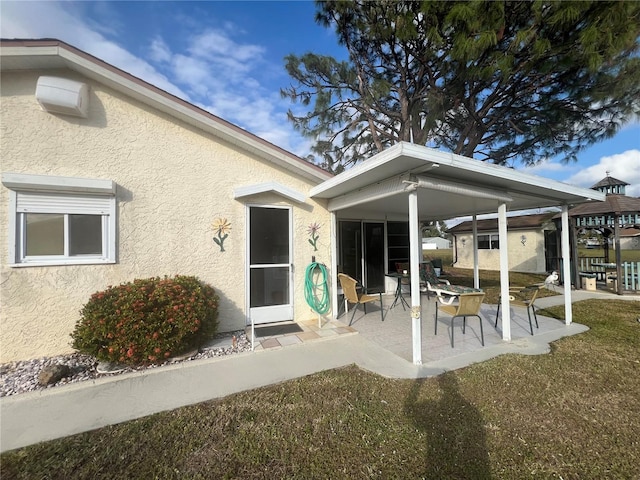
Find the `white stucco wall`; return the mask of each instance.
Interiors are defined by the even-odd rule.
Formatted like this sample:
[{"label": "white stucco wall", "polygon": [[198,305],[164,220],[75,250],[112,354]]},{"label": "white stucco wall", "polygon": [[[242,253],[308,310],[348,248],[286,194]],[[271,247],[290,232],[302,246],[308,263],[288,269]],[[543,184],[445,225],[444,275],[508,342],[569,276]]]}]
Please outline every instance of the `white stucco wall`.
[{"label": "white stucco wall", "polygon": [[[245,233],[246,203],[271,204],[288,204],[284,198],[273,193],[254,196],[242,201],[232,199],[235,187],[275,181],[306,194],[312,185],[307,180],[251,156],[235,145],[222,144],[215,138],[95,82],[68,71],[3,73],[0,110],[3,172],[106,179],[117,182],[118,230],[118,263],[110,265],[26,267],[9,267],[7,230],[9,189],[0,186],[1,237],[0,362],[66,353],[71,351],[69,335],[79,317],[79,310],[93,292],[136,278],[181,274],[195,275],[215,288],[220,296],[220,331],[232,331],[245,327]],[[312,255],[330,267],[330,216],[323,206],[308,198],[303,205],[293,204],[294,265],[295,277],[294,306],[296,320],[316,317],[304,300],[304,273]],[[90,85],[89,117],[85,119],[52,115],[41,110],[34,97],[37,79],[41,73],[84,81]],[[224,245],[225,253],[213,242],[212,222],[220,216],[231,221],[232,230]],[[317,253],[308,242],[307,228],[314,221],[321,225]]]},{"label": "white stucco wall", "polygon": [[[508,232],[508,245],[509,271],[540,273],[545,272],[544,233],[540,230],[517,230]],[[454,266],[460,268],[473,268],[473,235],[469,233],[460,233],[455,236],[457,240],[454,256],[457,252],[457,261]],[[500,253],[498,249],[493,250],[479,249],[478,254],[479,268],[485,270],[500,270]],[[526,242],[522,244],[521,235],[526,235]],[[486,232],[479,232],[480,236]],[[498,232],[490,232],[495,233],[496,237]]]}]

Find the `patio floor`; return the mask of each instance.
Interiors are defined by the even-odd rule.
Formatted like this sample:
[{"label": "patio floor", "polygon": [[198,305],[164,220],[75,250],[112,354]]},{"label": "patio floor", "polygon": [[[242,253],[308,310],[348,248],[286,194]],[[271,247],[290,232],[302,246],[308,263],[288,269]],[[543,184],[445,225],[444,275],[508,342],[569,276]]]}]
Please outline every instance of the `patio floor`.
[{"label": "patio floor", "polygon": [[[435,307],[435,297],[428,298],[422,295],[422,360],[424,364],[478,351],[494,345],[500,345],[506,343],[502,340],[501,319],[495,329],[494,327],[497,305],[483,304],[481,309],[485,346],[481,345],[479,323],[476,317],[467,317],[466,334],[462,333],[462,318],[456,318],[454,325],[454,348],[451,347],[451,317],[439,311],[438,326],[438,334],[434,335]],[[360,335],[412,363],[413,358],[412,345],[412,323],[409,309],[404,310],[400,304],[390,308],[393,301],[393,295],[383,296],[385,318],[383,323],[380,319],[380,311],[376,304],[368,304],[366,316],[360,307],[353,320],[352,326]],[[517,307],[511,307],[511,332],[512,342],[531,337],[526,309]],[[536,329],[534,319],[534,335],[538,335],[556,330],[565,329],[565,324],[558,320],[538,315],[539,328]],[[348,325],[353,311],[351,307],[349,312],[338,319]],[[411,302],[407,294],[406,299]]]},{"label": "patio floor", "polygon": [[[514,346],[527,347],[529,339],[536,339],[531,336],[526,309],[518,307],[511,307],[511,342],[502,341],[501,319],[495,329],[494,325],[497,305],[483,304],[481,310],[484,334],[485,346],[481,345],[478,319],[474,317],[467,318],[466,334],[462,334],[462,318],[457,318],[454,323],[454,348],[451,347],[451,316],[440,313],[438,323],[438,334],[434,335],[435,305],[435,296],[429,297],[422,295],[422,364],[436,364],[443,361],[457,363],[456,356],[461,364],[481,360],[485,355],[489,357],[494,356],[489,352],[491,346],[504,346],[508,343]],[[383,295],[384,323],[380,318],[380,311],[377,303],[368,303],[366,316],[361,306],[356,313],[352,325],[348,326],[354,306],[336,320],[323,320],[320,327],[317,320],[297,321],[303,332],[266,336],[256,336],[255,351],[275,349],[357,334],[410,363],[413,362],[411,318],[409,308],[403,309],[401,302],[390,309],[394,298],[393,294]],[[539,328],[533,328],[535,337],[551,332],[566,331],[566,326],[562,321],[538,315]],[[245,330],[250,339],[250,326]],[[405,299],[410,303],[410,298],[406,294]],[[562,301],[562,296],[558,296],[558,300]]]}]

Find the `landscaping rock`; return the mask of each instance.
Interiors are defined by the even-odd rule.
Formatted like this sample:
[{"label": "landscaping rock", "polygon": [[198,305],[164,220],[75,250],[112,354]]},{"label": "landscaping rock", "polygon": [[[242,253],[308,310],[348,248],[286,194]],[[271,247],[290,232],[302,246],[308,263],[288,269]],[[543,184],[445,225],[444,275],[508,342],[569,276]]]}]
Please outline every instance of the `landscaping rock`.
[{"label": "landscaping rock", "polygon": [[71,371],[68,365],[50,365],[43,368],[38,375],[38,383],[43,386],[46,386],[54,384],[66,377],[71,375]]}]

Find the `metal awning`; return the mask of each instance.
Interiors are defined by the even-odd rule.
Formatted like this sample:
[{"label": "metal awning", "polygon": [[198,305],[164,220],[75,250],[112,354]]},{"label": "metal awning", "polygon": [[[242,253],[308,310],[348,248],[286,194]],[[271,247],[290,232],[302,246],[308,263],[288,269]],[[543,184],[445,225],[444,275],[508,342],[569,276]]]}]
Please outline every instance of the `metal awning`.
[{"label": "metal awning", "polygon": [[515,211],[564,205],[575,205],[592,200],[604,201],[605,194],[512,169],[503,167],[405,142],[401,142],[358,165],[314,187],[310,192],[310,198],[329,199],[328,208],[342,216],[367,215],[383,212],[389,216],[406,216],[408,212],[406,194],[411,188],[411,183],[420,182],[418,190],[418,207],[420,220],[441,220],[475,214],[496,213],[499,204],[507,200],[509,211]]},{"label": "metal awning", "polygon": [[[409,225],[411,280],[411,314],[414,364],[422,364],[421,341],[421,317],[418,265],[422,258],[419,224],[420,220],[441,220],[470,215],[474,217],[474,239],[476,235],[475,220],[477,215],[497,212],[500,241],[500,264],[501,300],[503,339],[511,340],[510,324],[508,253],[506,212],[562,206],[562,242],[564,278],[569,278],[569,258],[568,211],[571,206],[591,201],[605,201],[605,193],[574,186],[504,167],[498,166],[461,156],[402,142],[311,189],[309,196],[316,199],[325,199],[332,216],[332,271],[337,270],[336,245],[337,218],[408,219]],[[565,321],[568,325],[572,320],[570,282],[565,282]],[[337,305],[337,279],[333,275],[332,284],[334,312]],[[474,273],[477,281],[478,277],[477,244],[474,240]]]}]

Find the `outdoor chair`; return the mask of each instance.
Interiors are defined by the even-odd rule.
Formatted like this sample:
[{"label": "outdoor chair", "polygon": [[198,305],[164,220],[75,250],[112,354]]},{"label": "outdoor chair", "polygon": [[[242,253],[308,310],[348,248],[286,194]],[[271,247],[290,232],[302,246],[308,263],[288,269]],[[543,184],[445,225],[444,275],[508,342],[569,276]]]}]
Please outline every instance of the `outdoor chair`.
[{"label": "outdoor chair", "polygon": [[454,347],[454,319],[458,317],[463,317],[463,334],[465,333],[466,327],[466,316],[476,316],[479,320],[482,346],[484,346],[484,340],[482,323],[482,319],[479,314],[481,306],[485,296],[484,292],[475,292],[473,293],[464,293],[459,295],[457,303],[449,305],[436,302],[435,327],[435,333],[437,336],[438,316],[438,309],[452,316],[451,317],[451,346]]},{"label": "outdoor chair", "polygon": [[[534,335],[531,314],[533,311],[533,316],[536,324],[536,328],[539,328],[534,303],[542,286],[538,285],[532,285],[524,287],[513,287],[509,289],[509,299],[512,306],[526,307],[527,311],[531,335]],[[501,302],[501,298],[498,303],[494,328],[497,327],[499,316]]]},{"label": "outdoor chair", "polygon": [[421,282],[424,284],[423,291],[427,293],[427,297],[430,298],[430,293],[435,293],[438,300],[443,304],[451,304],[460,293],[477,293],[476,289],[451,284],[448,280],[438,277],[431,261],[425,261],[420,264],[420,274]]},{"label": "outdoor chair", "polygon": [[[366,315],[366,305],[367,303],[379,300],[380,302],[381,319],[384,321],[384,313],[382,299],[382,293],[379,293],[378,296],[364,293],[357,293],[357,281],[348,275],[339,272],[338,278],[344,294],[345,298],[348,302],[356,305],[353,311],[349,324],[349,327],[351,325],[359,305],[363,305],[364,312]],[[366,288],[362,290],[366,292]]]}]

